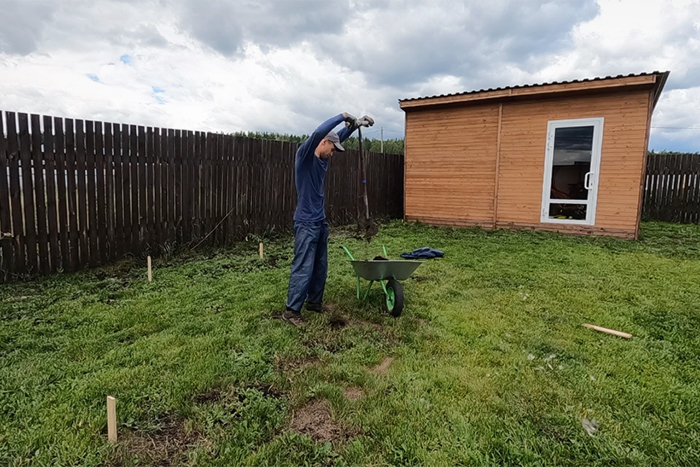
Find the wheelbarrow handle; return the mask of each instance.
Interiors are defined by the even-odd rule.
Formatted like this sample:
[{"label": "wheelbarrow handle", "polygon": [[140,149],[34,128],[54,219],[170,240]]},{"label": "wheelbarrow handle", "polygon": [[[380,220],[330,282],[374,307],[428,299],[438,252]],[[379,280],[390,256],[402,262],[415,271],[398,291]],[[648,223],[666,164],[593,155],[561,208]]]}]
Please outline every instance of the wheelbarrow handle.
[{"label": "wheelbarrow handle", "polygon": [[339,248],[343,249],[345,252],[350,258],[353,262],[355,260],[353,256],[349,250],[344,246],[340,245]]}]

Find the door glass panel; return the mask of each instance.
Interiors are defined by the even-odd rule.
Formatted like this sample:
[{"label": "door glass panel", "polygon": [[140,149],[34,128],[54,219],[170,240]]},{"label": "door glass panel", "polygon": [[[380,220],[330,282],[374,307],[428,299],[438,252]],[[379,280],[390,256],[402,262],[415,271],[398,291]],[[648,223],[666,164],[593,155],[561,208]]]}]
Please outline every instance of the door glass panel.
[{"label": "door glass panel", "polygon": [[[585,126],[555,128],[551,190],[550,199],[588,200],[588,191],[584,186],[586,174],[591,171],[591,166],[593,143],[594,126]],[[585,214],[583,218],[576,217],[573,219],[585,219]],[[579,207],[579,205],[571,205]]]},{"label": "door glass panel", "polygon": [[585,220],[588,207],[586,204],[561,204],[551,203],[549,206],[549,219],[556,220],[562,220],[566,219],[571,220]]}]

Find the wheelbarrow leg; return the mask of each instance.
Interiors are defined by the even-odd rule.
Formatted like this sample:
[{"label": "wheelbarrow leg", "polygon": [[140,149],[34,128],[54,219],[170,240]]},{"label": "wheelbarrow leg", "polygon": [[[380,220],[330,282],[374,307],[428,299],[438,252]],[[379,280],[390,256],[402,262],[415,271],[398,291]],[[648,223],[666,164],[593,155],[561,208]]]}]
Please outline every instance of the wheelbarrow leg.
[{"label": "wheelbarrow leg", "polygon": [[[363,298],[362,299],[363,301],[367,300],[369,293],[374,282],[375,281],[370,281]],[[359,277],[358,280],[359,282]]]},{"label": "wheelbarrow leg", "polygon": [[363,301],[365,301],[367,298],[371,289],[372,285],[375,281],[370,281],[368,286],[365,292],[363,297],[362,294],[361,280],[359,276],[357,278],[357,299]]}]

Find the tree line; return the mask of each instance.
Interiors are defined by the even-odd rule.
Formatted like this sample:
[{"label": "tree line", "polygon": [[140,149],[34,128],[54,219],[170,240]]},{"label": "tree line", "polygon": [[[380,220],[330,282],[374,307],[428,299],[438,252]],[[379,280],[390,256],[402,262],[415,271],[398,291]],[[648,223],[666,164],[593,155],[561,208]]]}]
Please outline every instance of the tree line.
[{"label": "tree line", "polygon": [[[365,151],[381,153],[383,147],[383,152],[387,154],[404,154],[404,139],[386,139],[382,142],[380,139],[372,138],[363,138],[363,148]],[[285,141],[297,143],[303,143],[310,135],[296,135],[266,132],[246,132],[240,131],[231,134],[234,136],[239,136],[258,139],[265,139],[279,141]],[[352,136],[343,143],[343,146],[349,149],[359,149],[359,138],[356,136]]]}]

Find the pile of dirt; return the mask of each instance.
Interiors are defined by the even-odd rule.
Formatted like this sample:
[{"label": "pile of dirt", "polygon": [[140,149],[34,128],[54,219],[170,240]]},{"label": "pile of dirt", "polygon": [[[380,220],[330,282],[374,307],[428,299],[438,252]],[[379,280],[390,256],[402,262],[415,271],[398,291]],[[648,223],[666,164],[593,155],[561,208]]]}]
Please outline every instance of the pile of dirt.
[{"label": "pile of dirt", "polygon": [[360,429],[354,428],[349,429],[341,426],[333,420],[331,412],[327,402],[323,400],[314,399],[295,412],[292,418],[289,429],[294,432],[308,436],[315,441],[321,443],[347,441],[362,433]]}]

